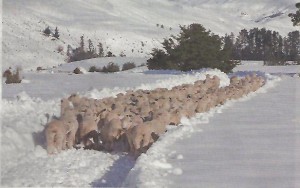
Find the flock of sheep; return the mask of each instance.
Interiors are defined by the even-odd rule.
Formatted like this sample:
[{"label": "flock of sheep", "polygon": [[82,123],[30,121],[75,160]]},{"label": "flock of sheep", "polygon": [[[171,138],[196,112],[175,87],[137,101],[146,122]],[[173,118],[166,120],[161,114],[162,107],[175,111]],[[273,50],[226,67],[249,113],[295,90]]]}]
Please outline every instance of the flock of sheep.
[{"label": "flock of sheep", "polygon": [[166,125],[178,125],[183,116],[190,118],[196,114],[208,111],[210,108],[224,104],[227,100],[239,98],[251,92],[255,91],[264,84],[264,79],[254,74],[248,75],[243,78],[233,77],[230,80],[230,85],[225,87],[220,87],[220,79],[216,76],[207,75],[205,80],[199,80],[191,84],[185,84],[168,89],[160,88],[153,90],[147,90],[127,91],[125,94],[119,93],[116,98],[111,97],[102,99],[91,99],[74,94],[67,98],[61,100],[61,115],[59,119],[54,119],[48,123],[45,130],[47,145],[47,152],[50,154],[56,153],[66,149],[70,149],[79,145],[83,145],[87,149],[92,149],[109,151],[113,151],[117,145],[123,146],[122,150],[133,154],[137,156],[145,151],[167,130]]}]

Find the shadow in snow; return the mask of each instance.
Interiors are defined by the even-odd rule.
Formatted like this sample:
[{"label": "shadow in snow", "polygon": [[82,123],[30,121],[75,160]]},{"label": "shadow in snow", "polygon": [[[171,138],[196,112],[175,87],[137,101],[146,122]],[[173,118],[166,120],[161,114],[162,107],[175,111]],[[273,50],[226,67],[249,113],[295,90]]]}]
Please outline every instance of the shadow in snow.
[{"label": "shadow in snow", "polygon": [[131,169],[134,167],[136,161],[135,161],[134,157],[133,157],[129,155],[121,155],[119,159],[114,162],[114,163],[103,177],[92,182],[91,185],[93,187],[118,187],[122,186],[122,185]]},{"label": "shadow in snow", "polygon": [[46,143],[45,145],[46,141],[45,134],[44,130],[42,131],[36,132],[32,132],[32,137],[34,144],[35,148],[36,146],[40,146],[45,149],[46,149]]}]

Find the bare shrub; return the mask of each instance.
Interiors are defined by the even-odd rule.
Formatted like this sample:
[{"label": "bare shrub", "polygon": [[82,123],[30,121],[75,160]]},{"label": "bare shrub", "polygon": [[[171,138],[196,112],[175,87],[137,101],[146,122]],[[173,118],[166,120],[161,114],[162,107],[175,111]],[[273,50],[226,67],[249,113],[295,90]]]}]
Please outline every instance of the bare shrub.
[{"label": "bare shrub", "polygon": [[73,73],[76,74],[83,74],[83,73],[78,67],[74,69]]},{"label": "bare shrub", "polygon": [[37,67],[36,71],[39,71],[46,70],[40,66],[38,67]]},{"label": "bare shrub", "polygon": [[7,75],[5,83],[8,84],[17,83],[21,83],[22,79],[20,79],[20,68],[17,68],[16,72],[11,74],[9,74]]},{"label": "bare shrub", "polygon": [[100,68],[95,67],[97,66],[92,66],[90,67],[88,72],[102,72],[102,69]]},{"label": "bare shrub", "polygon": [[7,79],[7,77],[12,75],[12,73],[10,69],[8,69],[4,71],[3,76],[4,77],[6,77]]},{"label": "bare shrub", "polygon": [[112,62],[111,61],[108,65],[103,67],[101,72],[108,73],[116,72],[120,71],[120,70],[119,66],[115,64]]},{"label": "bare shrub", "polygon": [[51,36],[49,35],[53,32],[51,31],[49,26],[48,26],[43,30],[43,34],[46,36]]},{"label": "bare shrub", "polygon": [[122,67],[122,71],[123,71],[135,68],[136,67],[135,63],[131,62],[126,62],[128,63],[124,63]]},{"label": "bare shrub", "polygon": [[63,46],[59,45],[56,49],[58,53],[59,53],[63,52],[64,48]]}]

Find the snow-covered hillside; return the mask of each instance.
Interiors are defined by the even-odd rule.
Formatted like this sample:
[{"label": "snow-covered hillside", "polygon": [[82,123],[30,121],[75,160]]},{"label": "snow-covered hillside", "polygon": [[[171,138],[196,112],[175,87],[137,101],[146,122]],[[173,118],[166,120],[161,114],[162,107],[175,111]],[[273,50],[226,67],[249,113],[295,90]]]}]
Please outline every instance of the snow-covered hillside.
[{"label": "snow-covered hillside", "polygon": [[[50,67],[63,63],[66,56],[57,52],[57,46],[63,46],[65,53],[68,43],[74,47],[78,46],[80,36],[84,35],[86,40],[91,38],[95,46],[100,42],[103,43],[106,52],[110,50],[118,56],[122,50],[127,56],[142,57],[148,56],[153,47],[158,47],[163,38],[179,32],[178,27],[179,24],[184,25],[197,22],[202,24],[207,28],[218,34],[223,34],[232,32],[236,33],[243,28],[264,27],[278,31],[283,35],[295,29],[289,24],[290,20],[286,14],[295,10],[294,6],[297,0],[290,0],[286,1],[278,0],[258,0],[250,1],[228,0],[141,0],[89,0],[85,1],[79,0],[66,0],[62,1],[58,0],[45,1],[37,0],[3,0],[3,69],[10,67],[15,67],[20,64],[23,69],[36,69],[37,66]],[[41,34],[41,33],[48,25],[53,31],[57,25],[60,33],[60,40],[54,40]]]}]

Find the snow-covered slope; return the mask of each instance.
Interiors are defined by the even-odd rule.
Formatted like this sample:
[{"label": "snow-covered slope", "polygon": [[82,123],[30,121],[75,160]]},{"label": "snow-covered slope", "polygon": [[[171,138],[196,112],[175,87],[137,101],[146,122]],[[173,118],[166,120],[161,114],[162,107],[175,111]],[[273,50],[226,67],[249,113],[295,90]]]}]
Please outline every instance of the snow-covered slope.
[{"label": "snow-covered slope", "polygon": [[[184,25],[197,22],[216,33],[221,34],[232,32],[236,33],[243,28],[264,27],[278,31],[284,35],[290,31],[295,30],[290,23],[287,13],[295,11],[294,5],[297,0],[290,0],[286,1],[278,0],[256,0],[250,1],[228,0],[141,0],[88,0],[84,1],[80,0],[66,0],[62,1],[58,0],[45,1],[37,0],[4,0],[3,5],[3,69],[20,65],[25,69],[36,69],[37,66],[49,67],[63,63],[66,56],[57,52],[57,46],[64,46],[64,53],[68,44],[74,47],[78,46],[80,36],[84,35],[86,40],[91,38],[95,46],[100,42],[103,43],[106,52],[110,50],[117,55],[122,51],[128,56],[137,56],[141,57],[148,56],[152,48],[159,46],[162,39],[172,34],[178,34],[178,24]],[[60,33],[60,40],[54,40],[41,34],[41,33],[48,25],[53,31],[57,25]]]}]

